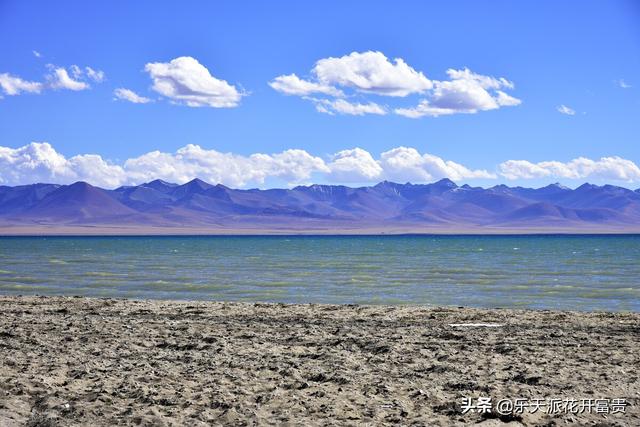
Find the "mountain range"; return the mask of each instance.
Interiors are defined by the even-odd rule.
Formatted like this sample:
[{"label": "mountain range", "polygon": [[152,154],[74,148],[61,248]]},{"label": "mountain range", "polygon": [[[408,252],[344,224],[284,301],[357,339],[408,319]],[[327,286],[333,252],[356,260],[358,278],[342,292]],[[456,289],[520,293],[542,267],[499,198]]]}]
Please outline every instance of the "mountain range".
[{"label": "mountain range", "polygon": [[583,231],[613,232],[640,231],[640,192],[612,185],[599,186],[586,183],[575,189],[553,184],[540,188],[509,187],[503,184],[488,188],[457,185],[447,178],[431,184],[401,184],[385,181],[373,186],[352,188],[340,185],[313,185],[284,189],[233,189],[195,179],[182,185],[157,180],[136,186],[126,186],[111,190],[99,188],[84,182],[77,182],[71,185],[39,184],[16,186],[0,186],[0,234],[12,234],[12,230],[83,229],[163,230],[170,233],[192,230],[219,232],[238,230],[266,232],[299,231],[329,232],[334,231],[418,232],[467,230],[483,232],[520,231]]}]

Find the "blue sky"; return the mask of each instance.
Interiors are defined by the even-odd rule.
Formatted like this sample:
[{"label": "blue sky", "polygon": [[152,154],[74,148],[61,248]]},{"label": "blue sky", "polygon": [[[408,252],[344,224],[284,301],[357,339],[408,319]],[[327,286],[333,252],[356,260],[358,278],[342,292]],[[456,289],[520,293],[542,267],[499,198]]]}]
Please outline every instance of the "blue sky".
[{"label": "blue sky", "polygon": [[[640,5],[633,1],[575,1],[327,2],[315,3],[293,2],[29,2],[5,0],[0,2],[0,37],[6,46],[0,58],[0,96],[0,184],[83,179],[105,187],[138,182],[154,176],[180,182],[194,176],[235,186],[264,187],[313,182],[363,184],[388,179],[426,182],[445,177],[478,185],[499,184],[536,186],[558,181],[573,186],[586,181],[640,187],[640,18]],[[212,76],[206,91],[231,88],[238,100],[212,106],[211,96],[197,106],[185,105],[188,96],[198,96],[199,79],[185,74],[200,70],[191,62],[171,76],[158,77],[173,59],[191,57]],[[344,93],[339,97],[320,92],[289,95],[270,86],[278,76],[291,76]],[[426,99],[431,109],[423,117],[412,118],[397,114],[398,110],[413,110]],[[128,89],[151,102],[134,103],[115,97],[115,89]],[[386,75],[382,83],[366,81],[369,66]],[[494,83],[462,93],[458,88],[480,83],[480,75]],[[77,86],[56,80],[56,69],[64,69]],[[471,73],[451,87],[452,69]],[[515,101],[493,105],[498,89]],[[469,98],[476,89],[492,94],[482,102]],[[315,66],[328,57],[340,60],[326,63],[325,75]],[[366,80],[340,80],[346,71]],[[16,78],[34,85],[16,91]],[[408,67],[411,73],[399,73],[397,57]],[[403,96],[383,95],[395,89],[410,92]],[[377,51],[389,62],[370,62]],[[89,75],[86,68],[103,73],[102,79]],[[337,100],[350,108],[334,108]],[[160,64],[154,73],[146,64]],[[157,149],[163,155],[146,156]],[[154,76],[161,81],[154,90]]]}]

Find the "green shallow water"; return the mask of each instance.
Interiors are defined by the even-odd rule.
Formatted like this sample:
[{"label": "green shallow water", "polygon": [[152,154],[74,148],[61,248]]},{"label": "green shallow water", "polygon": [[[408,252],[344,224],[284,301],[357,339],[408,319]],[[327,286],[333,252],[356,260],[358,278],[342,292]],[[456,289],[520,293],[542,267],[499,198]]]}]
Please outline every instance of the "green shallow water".
[{"label": "green shallow water", "polygon": [[0,294],[79,295],[101,297],[318,303],[405,304],[588,310],[640,311],[640,236],[322,236],[106,237],[0,237]]}]

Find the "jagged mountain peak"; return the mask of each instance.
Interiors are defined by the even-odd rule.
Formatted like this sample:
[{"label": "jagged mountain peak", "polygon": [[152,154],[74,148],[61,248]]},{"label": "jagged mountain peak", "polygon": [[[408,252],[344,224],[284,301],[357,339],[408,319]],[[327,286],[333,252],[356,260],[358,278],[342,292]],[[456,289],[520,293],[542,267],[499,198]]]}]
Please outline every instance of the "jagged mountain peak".
[{"label": "jagged mountain peak", "polygon": [[431,185],[442,187],[457,188],[458,186],[457,184],[448,178],[444,178],[439,180],[432,184]]}]

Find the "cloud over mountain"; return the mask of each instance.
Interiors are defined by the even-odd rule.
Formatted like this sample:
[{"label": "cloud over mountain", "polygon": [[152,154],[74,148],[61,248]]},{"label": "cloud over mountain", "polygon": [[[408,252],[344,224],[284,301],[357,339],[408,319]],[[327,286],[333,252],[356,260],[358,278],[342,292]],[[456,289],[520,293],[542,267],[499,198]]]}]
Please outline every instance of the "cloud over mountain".
[{"label": "cloud over mountain", "polygon": [[41,182],[69,183],[81,180],[103,187],[112,188],[122,185],[134,185],[157,179],[180,183],[187,182],[195,178],[236,187],[261,186],[271,178],[293,185],[314,180],[342,183],[370,183],[386,180],[421,183],[446,178],[456,181],[480,179],[495,179],[499,176],[508,179],[598,179],[640,183],[640,168],[632,161],[618,157],[604,157],[598,161],[581,157],[565,163],[556,161],[534,163],[524,160],[509,160],[498,165],[498,173],[482,169],[473,169],[459,163],[428,153],[421,153],[415,148],[400,146],[381,153],[377,158],[362,148],[345,149],[325,158],[319,157],[300,149],[290,149],[271,154],[259,153],[245,155],[225,153],[191,144],[184,146],[173,153],[152,151],[116,164],[96,154],[83,154],[66,158],[47,142],[34,142],[18,148],[0,147],[0,185],[14,185]]},{"label": "cloud over mountain", "polygon": [[84,180],[100,186],[113,187],[120,185],[125,179],[125,174],[122,167],[108,163],[98,155],[90,154],[74,156],[68,159],[57,151],[48,143],[40,143],[34,142],[15,149],[0,146],[0,184],[8,185],[38,182],[54,182],[69,183],[80,180]]},{"label": "cloud over mountain", "polygon": [[495,178],[495,174],[489,172],[485,170],[472,170],[462,165],[452,161],[448,161],[434,155],[426,153],[422,154],[418,152],[415,148],[403,147],[398,147],[381,154],[380,162],[386,174],[386,178],[403,181],[422,182],[429,182],[438,179],[447,178],[457,181],[465,179],[476,179],[480,178],[491,179]]},{"label": "cloud over mountain", "polygon": [[312,156],[305,151],[292,149],[271,155],[265,154],[253,154],[249,156],[244,156],[231,153],[222,153],[215,150],[207,150],[197,145],[190,144],[172,153],[166,153],[155,151],[127,160],[123,166],[129,177],[129,182],[138,183],[158,178],[169,181],[183,183],[195,178],[199,178],[212,182],[236,186],[244,186],[248,184],[261,184],[269,177],[278,177],[291,182],[296,182],[308,179],[314,171],[327,172],[328,170],[322,159]]},{"label": "cloud over mountain", "polygon": [[357,147],[353,149],[342,150],[334,154],[332,160],[329,164],[333,180],[340,182],[353,182],[372,181],[378,180],[383,174],[383,167],[373,157],[370,153],[363,149]]},{"label": "cloud over mountain", "polygon": [[510,160],[499,165],[501,175],[508,179],[523,179],[551,177],[555,178],[578,179],[592,178],[632,182],[640,182],[640,169],[633,161],[615,156],[611,157],[604,157],[598,160],[594,160],[582,157],[577,158],[565,163],[557,161],[546,161],[535,163],[524,160]]}]

